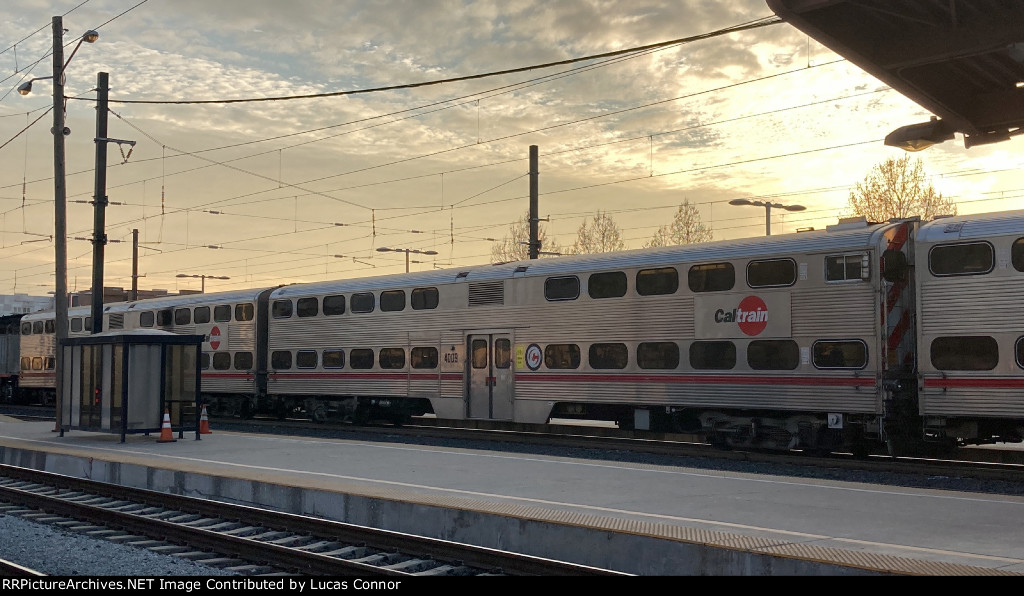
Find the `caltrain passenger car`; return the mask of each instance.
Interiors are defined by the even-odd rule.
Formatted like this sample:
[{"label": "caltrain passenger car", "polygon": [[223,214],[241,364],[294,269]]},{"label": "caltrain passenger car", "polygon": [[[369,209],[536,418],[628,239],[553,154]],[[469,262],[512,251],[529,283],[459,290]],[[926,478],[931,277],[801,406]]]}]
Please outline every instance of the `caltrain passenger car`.
[{"label": "caltrain passenger car", "polygon": [[[20,353],[18,391],[20,401],[49,405],[55,403],[55,370],[56,366],[55,345],[55,313],[51,311],[41,311],[24,315],[20,323],[19,349]],[[68,308],[68,337],[90,335],[92,320],[90,306]]]},{"label": "caltrain passenger car", "polygon": [[20,374],[20,321],[23,316],[22,314],[0,315],[0,403],[10,403],[14,401],[18,391],[18,381]]}]

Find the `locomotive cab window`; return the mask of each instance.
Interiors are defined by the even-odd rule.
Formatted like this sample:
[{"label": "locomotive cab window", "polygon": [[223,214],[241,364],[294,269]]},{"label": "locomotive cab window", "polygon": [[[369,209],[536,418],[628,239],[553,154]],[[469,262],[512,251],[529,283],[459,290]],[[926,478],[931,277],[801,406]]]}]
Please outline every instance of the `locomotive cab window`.
[{"label": "locomotive cab window", "polygon": [[436,309],[439,304],[439,293],[437,287],[429,287],[427,288],[417,288],[412,290],[411,297],[411,307],[415,310],[423,310]]},{"label": "locomotive cab window", "polygon": [[355,369],[372,369],[374,364],[374,355],[372,349],[352,349],[349,354],[349,367]]},{"label": "locomotive cab window", "polygon": [[1011,259],[1012,265],[1017,271],[1024,272],[1024,238],[1019,238],[1012,243],[1011,250]]},{"label": "locomotive cab window", "polygon": [[863,369],[867,364],[867,346],[865,342],[859,340],[829,341],[815,341],[812,347],[813,363],[816,368],[823,369]]},{"label": "locomotive cab window", "polygon": [[736,347],[732,341],[694,341],[689,348],[689,361],[692,368],[698,370],[729,370],[735,368],[737,360]]},{"label": "locomotive cab window", "polygon": [[833,255],[825,257],[825,278],[826,282],[862,281],[865,277],[862,268],[867,262],[867,256],[862,254],[848,254],[846,255]]},{"label": "locomotive cab window", "polygon": [[[171,325],[173,320],[173,311],[170,309],[163,309],[156,312],[156,325],[162,327]],[[88,323],[85,327],[89,327]]]},{"label": "locomotive cab window", "polygon": [[636,277],[636,290],[639,295],[645,296],[674,294],[678,289],[679,283],[677,270],[672,267],[664,267],[666,268],[648,269],[638,271]]},{"label": "locomotive cab window", "polygon": [[930,355],[932,364],[936,369],[943,370],[976,371],[994,369],[998,364],[998,345],[995,339],[989,336],[948,336],[935,338],[932,342],[930,348]]},{"label": "locomotive cab window", "polygon": [[210,322],[210,309],[207,305],[202,307],[196,307],[193,313],[193,319],[196,324],[204,324]]},{"label": "locomotive cab window", "polygon": [[594,299],[613,298],[621,297],[625,295],[627,288],[627,278],[625,272],[604,272],[590,275],[587,282],[589,296]]},{"label": "locomotive cab window", "polygon": [[235,305],[235,320],[241,322],[253,320],[254,316],[254,306],[250,303],[243,303]]},{"label": "locomotive cab window", "polygon": [[272,316],[277,319],[284,318],[289,318],[292,316],[293,308],[292,300],[275,300],[272,305]]},{"label": "locomotive cab window", "polygon": [[694,293],[732,290],[735,284],[735,272],[734,267],[730,262],[720,263],[704,264],[692,266],[688,272],[688,287]]},{"label": "locomotive cab window", "polygon": [[545,347],[545,366],[550,369],[575,369],[579,368],[581,359],[581,352],[579,346],[575,344],[550,344]]},{"label": "locomotive cab window", "polygon": [[933,247],[929,252],[929,268],[932,274],[938,276],[973,275],[986,274],[994,269],[994,251],[992,245],[986,242],[939,245]]},{"label": "locomotive cab window", "polygon": [[21,324],[21,335],[31,335],[32,331],[32,323],[26,322]]},{"label": "locomotive cab window", "polygon": [[747,285],[752,288],[790,286],[795,284],[797,276],[796,262],[791,259],[773,259],[765,260],[750,261],[747,266]]},{"label": "locomotive cab window", "polygon": [[296,313],[299,318],[313,317],[317,316],[319,309],[318,299],[315,297],[299,298],[296,304]]},{"label": "locomotive cab window", "polygon": [[375,305],[374,293],[358,293],[352,295],[350,301],[351,310],[355,313],[368,313],[373,312]]},{"label": "locomotive cab window", "polygon": [[273,351],[271,355],[271,367],[277,370],[287,370],[292,368],[292,352],[285,350],[281,351]]},{"label": "locomotive cab window", "polygon": [[578,298],[580,291],[580,286],[579,279],[575,276],[567,276],[563,277],[553,277],[545,279],[544,291],[546,300],[553,301],[574,300]]},{"label": "locomotive cab window", "polygon": [[324,350],[322,354],[322,366],[326,369],[340,369],[344,367],[345,361],[344,351],[339,349],[332,350]]},{"label": "locomotive cab window", "polygon": [[215,322],[229,322],[231,319],[231,305],[219,305],[214,308],[213,317]]},{"label": "locomotive cab window", "polygon": [[598,344],[592,344],[589,349],[589,364],[592,369],[624,369],[628,363],[628,349],[626,345],[622,343],[600,343]]},{"label": "locomotive cab window", "polygon": [[325,316],[335,316],[345,314],[345,295],[330,295],[323,298],[323,311]]},{"label": "locomotive cab window", "polygon": [[750,342],[747,349],[747,358],[749,366],[756,370],[794,370],[800,365],[800,357],[798,344],[792,340],[755,340]]},{"label": "locomotive cab window", "polygon": [[411,351],[411,365],[413,369],[436,369],[438,366],[438,352],[437,348],[431,347],[414,347]]},{"label": "locomotive cab window", "polygon": [[380,305],[381,311],[386,311],[391,312],[404,310],[406,305],[406,295],[404,290],[382,291],[380,297]]}]

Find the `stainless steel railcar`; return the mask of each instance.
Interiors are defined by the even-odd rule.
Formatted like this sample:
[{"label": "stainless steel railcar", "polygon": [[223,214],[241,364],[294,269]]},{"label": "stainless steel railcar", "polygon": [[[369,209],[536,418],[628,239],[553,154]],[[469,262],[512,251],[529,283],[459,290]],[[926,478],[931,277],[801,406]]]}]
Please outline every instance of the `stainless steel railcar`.
[{"label": "stainless steel railcar", "polygon": [[[55,402],[55,313],[51,311],[41,311],[24,315],[20,323],[19,349],[20,353],[18,388],[18,394],[21,400],[48,405]],[[69,337],[88,335],[91,330],[90,307],[69,307],[68,314]]]},{"label": "stainless steel railcar", "polygon": [[20,374],[20,321],[23,314],[0,316],[0,403],[11,403],[18,394],[18,381]]}]

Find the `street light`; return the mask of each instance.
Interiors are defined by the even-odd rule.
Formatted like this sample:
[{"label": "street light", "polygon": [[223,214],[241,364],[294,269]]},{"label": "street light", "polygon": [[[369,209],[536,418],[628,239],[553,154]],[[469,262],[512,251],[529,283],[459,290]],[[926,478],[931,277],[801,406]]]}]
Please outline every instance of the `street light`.
[{"label": "street light", "polygon": [[24,96],[31,92],[33,80],[53,79],[53,125],[51,132],[54,136],[54,177],[55,193],[54,202],[55,224],[54,242],[55,250],[55,388],[55,431],[59,430],[62,437],[64,429],[61,412],[63,385],[63,344],[68,332],[66,218],[65,136],[71,132],[65,126],[64,99],[64,71],[83,42],[94,43],[100,36],[95,30],[88,30],[79,40],[66,62],[63,57],[63,25],[61,16],[53,16],[52,21],[53,51],[51,76],[32,79],[19,86],[18,93]]},{"label": "street light", "polygon": [[745,199],[735,199],[728,202],[730,205],[739,206],[763,206],[766,210],[766,236],[771,236],[771,208],[780,208],[789,211],[801,211],[807,208],[801,205],[784,205],[779,203],[775,203],[758,201],[753,201]]},{"label": "street light", "polygon": [[176,277],[179,278],[199,278],[202,280],[201,285],[201,293],[205,294],[205,279],[229,280],[231,278],[227,276],[216,276],[200,274],[177,274]]},{"label": "street light", "polygon": [[404,252],[406,261],[405,264],[406,274],[410,271],[409,267],[410,263],[409,257],[410,253],[428,255],[437,255],[437,251],[429,250],[423,251],[415,249],[379,247],[375,250],[378,252]]}]

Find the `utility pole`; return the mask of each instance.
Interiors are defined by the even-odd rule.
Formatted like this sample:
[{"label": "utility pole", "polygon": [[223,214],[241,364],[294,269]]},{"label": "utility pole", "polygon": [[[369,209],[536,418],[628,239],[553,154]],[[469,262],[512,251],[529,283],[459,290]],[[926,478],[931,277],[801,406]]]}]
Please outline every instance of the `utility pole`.
[{"label": "utility pole", "polygon": [[53,47],[52,52],[53,86],[53,125],[52,132],[54,136],[54,181],[55,191],[54,202],[55,224],[54,242],[55,250],[55,345],[55,416],[56,426],[54,430],[59,432],[62,437],[64,432],[62,414],[63,380],[64,363],[63,342],[67,337],[68,329],[66,228],[65,144],[64,90],[63,77],[64,64],[63,49],[63,28],[61,16],[53,16],[52,21]]},{"label": "utility pole", "polygon": [[529,259],[538,259],[540,250],[539,231],[539,188],[538,179],[539,175],[538,168],[538,146],[532,144],[529,148],[530,172],[529,171],[530,180],[530,203],[529,226]]},{"label": "utility pole", "polygon": [[138,229],[133,229],[133,257],[132,264],[133,262],[132,275],[132,286],[130,298],[131,301],[136,301],[138,297],[138,241],[139,233]]},{"label": "utility pole", "polygon": [[107,131],[108,94],[109,90],[108,73],[98,72],[97,77],[96,137],[94,140],[96,144],[94,204],[93,267],[92,292],[92,303],[91,307],[93,334],[101,333],[103,325],[103,286],[104,248],[107,242],[105,231],[105,209],[108,203],[106,193]]}]

